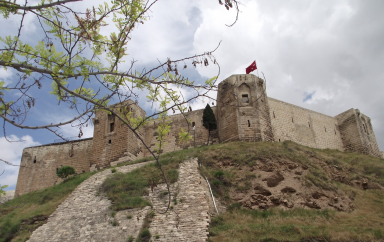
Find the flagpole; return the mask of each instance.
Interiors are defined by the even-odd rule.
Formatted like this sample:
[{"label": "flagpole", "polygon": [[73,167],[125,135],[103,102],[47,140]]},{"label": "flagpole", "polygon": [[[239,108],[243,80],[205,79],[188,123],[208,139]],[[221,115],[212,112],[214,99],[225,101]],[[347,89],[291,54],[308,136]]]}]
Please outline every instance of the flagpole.
[{"label": "flagpole", "polygon": [[255,58],[256,69],[257,67],[256,71],[257,69],[258,78],[259,76],[257,63]]}]

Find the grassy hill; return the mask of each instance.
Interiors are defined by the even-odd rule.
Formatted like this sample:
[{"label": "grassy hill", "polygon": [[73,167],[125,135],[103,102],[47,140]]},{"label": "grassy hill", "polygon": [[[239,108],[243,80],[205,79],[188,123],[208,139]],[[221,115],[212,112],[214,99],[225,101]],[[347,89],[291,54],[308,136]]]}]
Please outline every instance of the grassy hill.
[{"label": "grassy hill", "polygon": [[[332,150],[317,150],[289,142],[263,143],[233,142],[184,150],[164,155],[161,160],[166,173],[171,182],[177,181],[177,165],[188,157],[198,157],[201,164],[201,172],[210,181],[214,195],[222,205],[227,206],[227,212],[213,218],[209,229],[210,241],[366,241],[384,241],[384,160],[375,157]],[[92,174],[86,173],[71,178],[65,182],[50,188],[17,198],[0,207],[0,241],[24,241],[36,227],[41,225],[54,210],[70,193],[75,187]],[[158,183],[162,182],[160,174],[155,165],[150,165],[141,168],[129,176],[116,175],[104,183],[103,190],[114,203],[113,210],[144,206],[149,203],[140,198],[148,190],[148,179],[154,180]],[[128,184],[130,188],[128,198],[126,189],[120,189]],[[20,206],[15,209],[9,206]]]}]

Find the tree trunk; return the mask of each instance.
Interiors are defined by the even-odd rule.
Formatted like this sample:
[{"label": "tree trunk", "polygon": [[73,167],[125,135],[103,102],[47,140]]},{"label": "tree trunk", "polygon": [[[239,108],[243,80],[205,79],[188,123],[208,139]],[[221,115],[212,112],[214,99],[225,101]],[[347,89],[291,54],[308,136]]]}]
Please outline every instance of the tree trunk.
[{"label": "tree trunk", "polygon": [[208,137],[207,146],[209,145],[210,131],[210,128],[209,131]]}]

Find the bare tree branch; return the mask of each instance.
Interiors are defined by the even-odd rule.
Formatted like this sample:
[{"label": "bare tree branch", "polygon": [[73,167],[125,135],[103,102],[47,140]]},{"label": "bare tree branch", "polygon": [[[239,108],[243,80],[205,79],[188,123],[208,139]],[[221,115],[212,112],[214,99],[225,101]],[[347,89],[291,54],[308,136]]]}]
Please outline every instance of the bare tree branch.
[{"label": "bare tree branch", "polygon": [[74,2],[83,1],[81,0],[63,0],[46,4],[39,5],[33,6],[23,6],[13,3],[9,1],[4,0],[0,0],[0,7],[3,7],[11,9],[28,10],[37,10],[44,9],[58,5]]}]

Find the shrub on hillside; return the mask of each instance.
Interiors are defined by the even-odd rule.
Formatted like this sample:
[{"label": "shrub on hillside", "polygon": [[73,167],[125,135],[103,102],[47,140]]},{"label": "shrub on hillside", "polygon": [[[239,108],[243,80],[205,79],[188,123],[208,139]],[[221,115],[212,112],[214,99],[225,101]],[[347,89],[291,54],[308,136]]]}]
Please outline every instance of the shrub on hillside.
[{"label": "shrub on hillside", "polygon": [[70,175],[76,174],[75,173],[75,169],[73,167],[69,166],[64,166],[60,168],[56,171],[57,176],[61,178],[66,178]]}]

